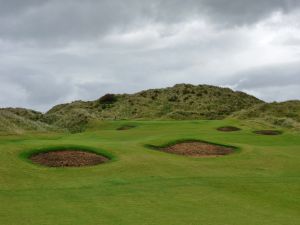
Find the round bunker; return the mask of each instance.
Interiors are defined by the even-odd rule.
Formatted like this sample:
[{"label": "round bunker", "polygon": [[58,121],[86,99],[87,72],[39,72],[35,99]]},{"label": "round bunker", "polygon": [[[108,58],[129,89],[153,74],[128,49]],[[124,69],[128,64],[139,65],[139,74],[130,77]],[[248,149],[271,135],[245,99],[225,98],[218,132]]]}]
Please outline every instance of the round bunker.
[{"label": "round bunker", "polygon": [[234,148],[232,147],[226,147],[224,146],[197,141],[188,141],[190,142],[185,142],[179,143],[165,147],[161,148],[158,150],[163,151],[169,153],[187,156],[196,157],[215,157],[222,156],[230,154],[234,152]]},{"label": "round bunker", "polygon": [[259,131],[254,131],[255,134],[264,135],[280,135],[284,132],[277,130],[257,130]]},{"label": "round bunker", "polygon": [[50,167],[76,167],[91,166],[101,164],[106,162],[110,159],[106,157],[98,154],[86,151],[72,150],[54,150],[56,151],[43,152],[31,155],[29,158],[32,162],[38,164]]},{"label": "round bunker", "polygon": [[221,127],[217,128],[218,131],[227,132],[229,132],[240,131],[241,129],[237,127],[231,126],[223,126],[225,127]]},{"label": "round bunker", "polygon": [[136,127],[135,125],[124,125],[118,128],[117,129],[117,130],[122,131],[132,129]]}]

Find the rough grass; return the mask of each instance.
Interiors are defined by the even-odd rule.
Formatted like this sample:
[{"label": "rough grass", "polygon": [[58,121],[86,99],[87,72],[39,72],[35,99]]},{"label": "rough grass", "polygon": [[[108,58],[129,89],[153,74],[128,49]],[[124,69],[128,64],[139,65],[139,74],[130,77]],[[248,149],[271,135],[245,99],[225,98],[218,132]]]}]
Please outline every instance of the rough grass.
[{"label": "rough grass", "polygon": [[76,101],[69,104],[63,104],[55,106],[45,114],[39,113],[31,110],[21,109],[4,109],[0,110],[0,132],[21,133],[28,130],[37,131],[62,130],[68,131],[72,133],[83,132],[89,125],[90,121],[101,120],[171,120],[214,119],[235,118],[273,126],[300,130],[300,101],[291,101],[280,103],[266,103],[254,97],[241,92],[236,92],[228,88],[223,88],[206,85],[198,85],[178,84],[173,87],[161,89],[155,89],[143,91],[135,94],[124,94],[120,95],[108,94],[94,101]]},{"label": "rough grass", "polygon": [[27,131],[36,131],[41,132],[52,131],[57,130],[55,131],[61,130],[58,128],[43,122],[39,119],[41,119],[43,115],[40,113],[31,110],[21,109],[16,109],[8,108],[6,109],[0,109],[0,133],[5,134],[14,133],[19,134],[23,133]]},{"label": "rough grass", "polygon": [[300,130],[300,101],[286,101],[288,102],[274,103],[269,103],[259,104],[252,107],[248,109],[241,110],[240,112],[234,113],[231,117],[243,120],[256,120],[265,123],[271,124],[275,126],[289,128],[296,129]]},{"label": "rough grass", "polygon": [[180,84],[170,88],[158,89],[149,90],[130,95],[126,94],[122,95],[115,95],[109,94],[102,97],[98,100],[88,102],[78,101],[68,104],[58,105],[45,114],[46,122],[67,128],[74,132],[84,130],[88,122],[95,119],[102,120],[109,120],[132,119],[139,120],[144,119],[163,119],[180,120],[203,119],[222,119],[233,113],[242,109],[248,108],[255,104],[263,102],[254,97],[241,92],[235,92],[227,88],[222,88],[205,85],[193,86],[195,85]]},{"label": "rough grass", "polygon": [[[77,134],[42,134],[15,136],[0,136],[0,224],[37,225],[80,225],[84,224],[113,225],[147,225],[151,224],[168,225],[204,224],[215,225],[225,224],[236,225],[245,225],[262,224],[267,225],[300,224],[300,197],[300,163],[300,133],[287,130],[281,136],[262,136],[253,134],[254,130],[271,129],[259,124],[248,124],[236,121],[206,121],[135,121],[138,127],[121,133],[115,129],[130,122],[126,121],[106,122],[100,121],[90,124],[86,132]],[[115,161],[100,166],[84,168],[59,168],[55,169],[36,166],[19,157],[24,151],[70,145],[87,146],[97,151],[103,149],[117,157]],[[144,144],[160,146],[178,139],[198,139],[210,142],[239,147],[241,152],[224,157],[214,158],[197,158],[181,157],[147,149]],[[227,133],[219,132],[215,128],[230,125],[242,128],[241,132]]]}]

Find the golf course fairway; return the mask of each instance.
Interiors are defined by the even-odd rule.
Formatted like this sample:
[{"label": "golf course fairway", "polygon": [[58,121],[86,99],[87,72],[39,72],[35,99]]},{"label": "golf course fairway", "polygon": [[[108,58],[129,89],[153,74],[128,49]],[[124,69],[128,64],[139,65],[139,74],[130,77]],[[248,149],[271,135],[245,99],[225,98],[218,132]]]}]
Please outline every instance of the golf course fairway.
[{"label": "golf course fairway", "polygon": [[[127,121],[95,122],[85,132],[76,134],[56,133],[28,133],[21,135],[12,135],[0,136],[0,225],[7,225],[300,225],[300,132],[286,130],[280,135],[273,136],[254,134],[256,129],[270,129],[266,127],[250,127],[238,121]],[[54,149],[87,149],[111,158],[108,162],[94,166],[53,168],[32,163],[29,158],[31,154]],[[158,151],[147,146],[162,146],[182,140],[195,140],[235,147],[235,151],[231,154],[218,157],[190,157]],[[232,132],[221,132],[216,129],[223,126],[236,126],[242,130]],[[121,127],[128,127],[131,129],[117,129]]]}]

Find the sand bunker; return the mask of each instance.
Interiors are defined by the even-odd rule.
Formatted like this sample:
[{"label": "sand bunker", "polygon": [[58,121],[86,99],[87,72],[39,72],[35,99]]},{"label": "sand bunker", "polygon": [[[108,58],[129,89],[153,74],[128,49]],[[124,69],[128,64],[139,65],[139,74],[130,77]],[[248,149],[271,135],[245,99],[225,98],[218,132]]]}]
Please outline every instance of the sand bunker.
[{"label": "sand bunker", "polygon": [[283,133],[281,131],[275,130],[261,130],[257,131],[254,131],[254,133],[262,135],[280,135]]},{"label": "sand bunker", "polygon": [[225,127],[221,127],[217,128],[218,131],[227,132],[239,131],[242,129],[232,126],[223,126]]},{"label": "sand bunker", "polygon": [[234,149],[230,147],[226,147],[218,145],[211,144],[203,142],[194,141],[192,142],[186,142],[180,143],[166,147],[162,148],[159,148],[159,150],[170,153],[175,154],[187,156],[198,157],[212,157],[223,156],[234,152]]},{"label": "sand bunker", "polygon": [[30,160],[34,163],[39,164],[50,167],[77,167],[90,166],[99,164],[107,162],[109,159],[101,155],[100,155],[93,153],[84,151],[72,150],[64,150],[60,151],[53,151],[35,154],[30,157]]},{"label": "sand bunker", "polygon": [[118,130],[119,130],[119,131],[132,129],[136,127],[135,125],[124,125],[116,129]]}]

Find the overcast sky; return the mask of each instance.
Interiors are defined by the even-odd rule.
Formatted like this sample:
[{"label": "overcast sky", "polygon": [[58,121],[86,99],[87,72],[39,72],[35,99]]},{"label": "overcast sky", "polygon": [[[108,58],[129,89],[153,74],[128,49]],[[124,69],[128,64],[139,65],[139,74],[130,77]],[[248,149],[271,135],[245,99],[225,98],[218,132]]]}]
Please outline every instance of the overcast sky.
[{"label": "overcast sky", "polygon": [[56,104],[78,99],[89,100],[95,99],[106,93],[133,93],[144,89],[171,86],[177,83],[208,84],[231,87],[254,95],[266,101],[281,101],[289,99],[300,99],[300,0],[144,0],[0,0],[0,107],[15,106],[31,108],[44,111]]}]

